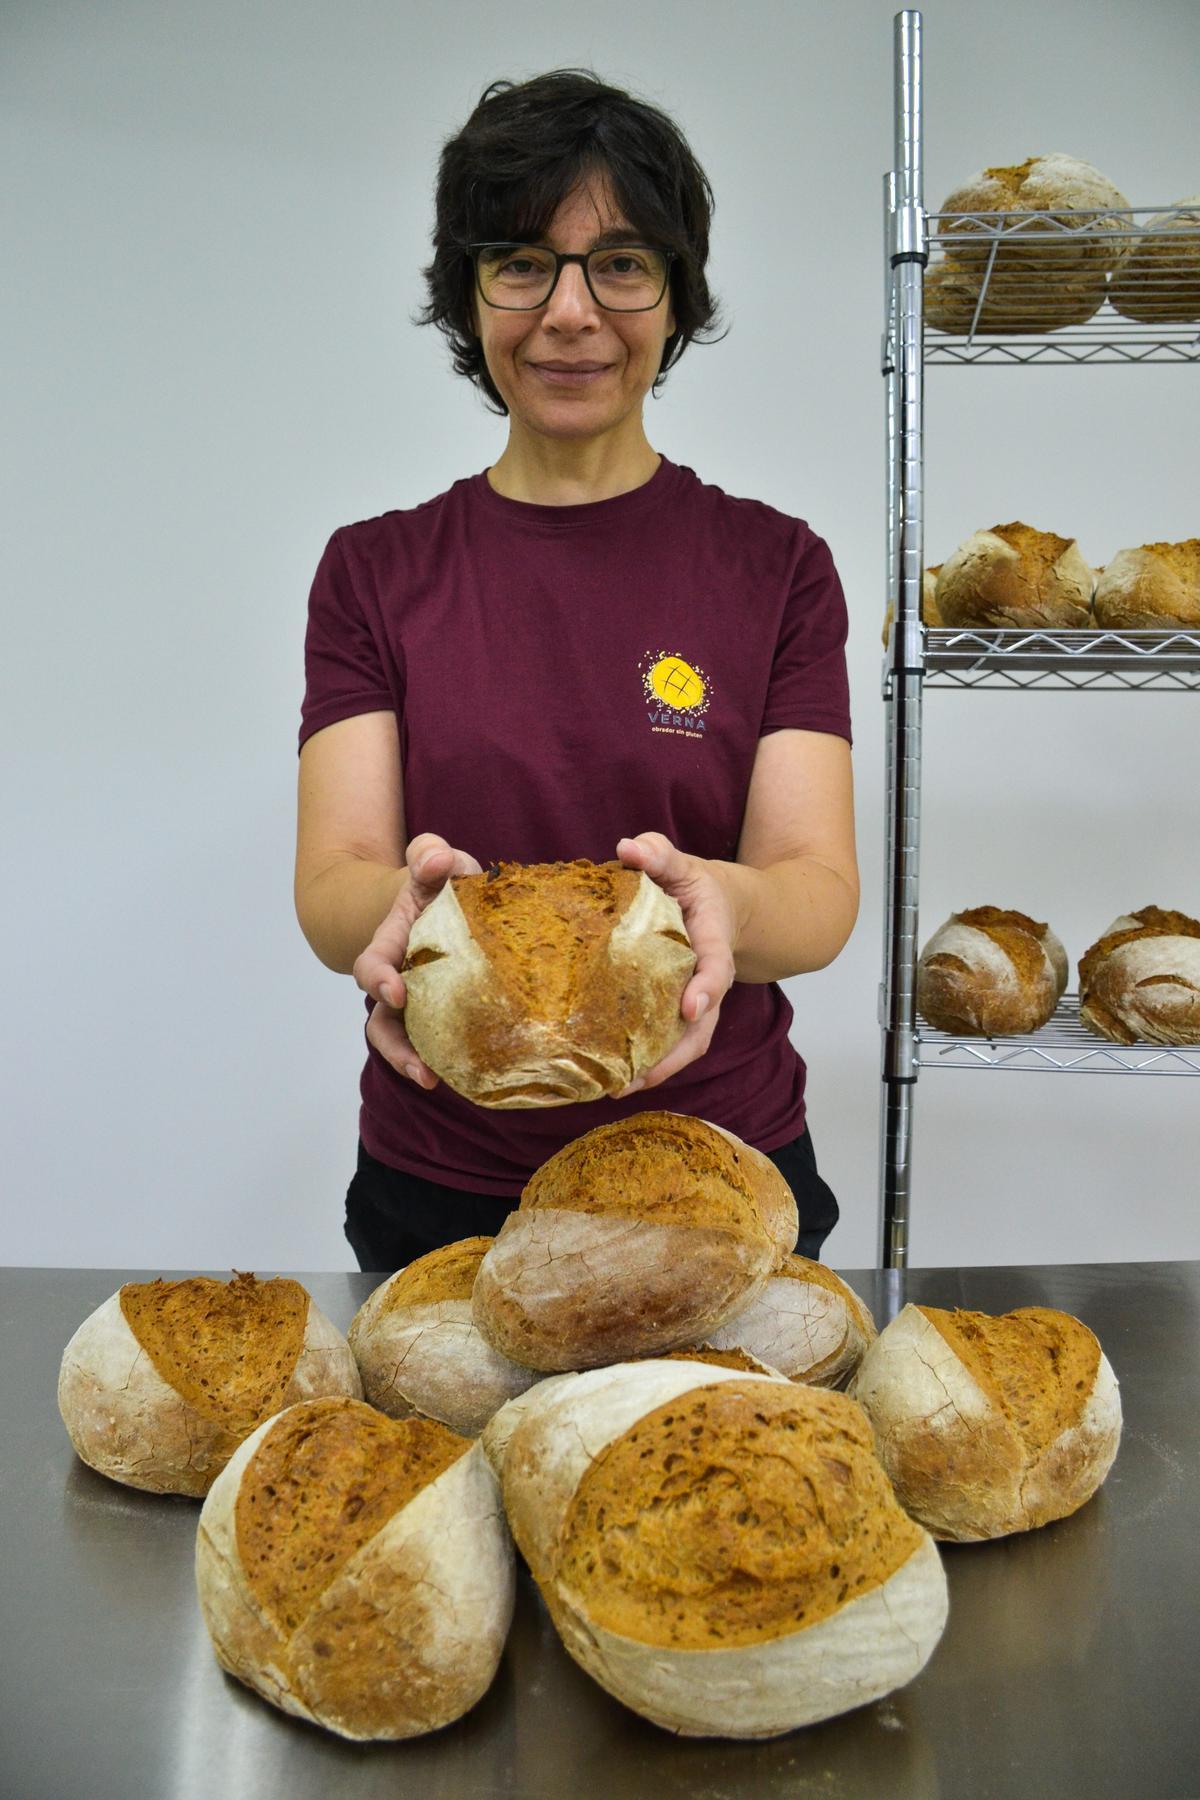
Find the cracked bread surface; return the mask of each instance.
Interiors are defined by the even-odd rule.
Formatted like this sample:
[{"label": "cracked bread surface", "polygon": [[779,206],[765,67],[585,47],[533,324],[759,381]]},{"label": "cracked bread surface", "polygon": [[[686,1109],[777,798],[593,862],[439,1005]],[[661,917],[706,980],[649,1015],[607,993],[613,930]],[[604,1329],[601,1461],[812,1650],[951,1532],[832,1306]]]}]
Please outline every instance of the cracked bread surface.
[{"label": "cracked bread surface", "polygon": [[390,1313],[400,1308],[430,1304],[442,1300],[469,1299],[481,1261],[494,1241],[492,1236],[473,1236],[441,1246],[410,1263],[389,1282],[381,1303],[381,1313]]},{"label": "cracked bread surface", "polygon": [[963,1309],[946,1310],[923,1306],[918,1308],[953,1349],[981,1389],[1011,1423],[1029,1456],[1037,1456],[1065,1430],[1078,1426],[1096,1378],[1100,1355],[1099,1341],[1082,1322],[1058,1310],[1034,1306],[995,1316]]}]

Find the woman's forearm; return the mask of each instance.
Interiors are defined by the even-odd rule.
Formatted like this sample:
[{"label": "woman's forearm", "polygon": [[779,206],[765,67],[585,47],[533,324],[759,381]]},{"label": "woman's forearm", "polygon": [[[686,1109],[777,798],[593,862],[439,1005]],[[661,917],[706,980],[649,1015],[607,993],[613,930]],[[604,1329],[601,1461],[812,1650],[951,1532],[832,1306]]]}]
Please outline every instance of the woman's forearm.
[{"label": "woman's forearm", "polygon": [[735,918],[733,949],[737,980],[753,983],[775,981],[820,969],[831,963],[845,945],[858,914],[858,884],[812,857],[792,858],[761,869],[742,864],[713,860],[707,866],[726,892]]},{"label": "woman's forearm", "polygon": [[409,877],[408,870],[349,856],[337,860],[295,890],[296,913],[305,937],[321,962],[336,972],[350,974],[358,957],[371,941]]}]

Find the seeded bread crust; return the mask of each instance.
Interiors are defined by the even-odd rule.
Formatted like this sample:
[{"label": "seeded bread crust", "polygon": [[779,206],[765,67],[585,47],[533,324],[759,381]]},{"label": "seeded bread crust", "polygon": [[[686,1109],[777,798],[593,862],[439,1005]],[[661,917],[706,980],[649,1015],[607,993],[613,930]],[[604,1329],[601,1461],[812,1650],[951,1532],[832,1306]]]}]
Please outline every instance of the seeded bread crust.
[{"label": "seeded bread crust", "polygon": [[696,963],[678,903],[643,874],[613,861],[599,864],[579,859],[549,864],[501,863],[486,874],[452,878],[413,925],[404,966],[406,1030],[419,1054],[454,1090],[484,1107],[519,1108],[558,1105],[615,1094],[669,1052],[685,1030],[679,1002]]},{"label": "seeded bread crust", "polygon": [[918,961],[916,1002],[920,1014],[932,1027],[961,1035],[992,1036],[1029,1032],[1048,1022],[1068,981],[1068,964],[1064,948],[1052,929],[1020,912],[988,906],[953,914],[928,941]]}]

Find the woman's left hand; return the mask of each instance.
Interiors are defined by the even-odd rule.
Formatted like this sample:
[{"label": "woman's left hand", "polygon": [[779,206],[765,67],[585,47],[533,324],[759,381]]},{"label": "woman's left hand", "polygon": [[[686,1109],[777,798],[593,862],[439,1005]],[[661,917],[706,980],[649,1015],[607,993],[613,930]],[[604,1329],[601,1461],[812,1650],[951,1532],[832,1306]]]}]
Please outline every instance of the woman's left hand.
[{"label": "woman's left hand", "polygon": [[721,1003],[735,976],[733,947],[736,925],[733,907],[727,892],[705,859],[682,853],[660,832],[648,832],[618,841],[617,856],[623,865],[643,871],[679,903],[697,963],[681,998],[681,1013],[686,1023],[684,1033],[672,1051],[633,1082],[617,1098],[659,1085],[708,1050],[718,1017]]}]

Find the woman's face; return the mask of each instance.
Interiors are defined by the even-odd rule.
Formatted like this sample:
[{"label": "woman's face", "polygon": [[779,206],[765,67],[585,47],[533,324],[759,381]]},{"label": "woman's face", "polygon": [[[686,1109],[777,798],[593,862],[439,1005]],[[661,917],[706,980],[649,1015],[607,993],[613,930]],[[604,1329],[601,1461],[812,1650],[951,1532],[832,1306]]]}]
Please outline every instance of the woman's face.
[{"label": "woman's face", "polygon": [[[632,417],[640,423],[642,402],[659,371],[665,342],[675,328],[669,285],[657,307],[650,311],[623,313],[603,309],[592,299],[580,265],[564,265],[548,303],[533,311],[505,311],[486,305],[476,291],[474,306],[476,327],[490,376],[509,409],[510,426],[554,438],[586,439],[612,432]],[[562,252],[587,252],[601,233],[628,226],[605,181],[598,176],[569,195],[555,212],[544,242]],[[630,228],[630,241],[639,241],[639,234]]]}]

